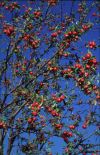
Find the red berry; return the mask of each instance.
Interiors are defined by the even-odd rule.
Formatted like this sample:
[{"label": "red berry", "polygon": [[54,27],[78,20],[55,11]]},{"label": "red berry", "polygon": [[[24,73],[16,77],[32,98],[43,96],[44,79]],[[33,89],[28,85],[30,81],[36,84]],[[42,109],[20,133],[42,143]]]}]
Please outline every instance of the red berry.
[{"label": "red berry", "polygon": [[92,58],[90,57],[92,56],[91,53],[87,53],[85,56],[86,59]]},{"label": "red berry", "polygon": [[37,116],[37,112],[35,111],[34,111],[31,113],[35,116]]},{"label": "red berry", "polygon": [[90,65],[86,65],[86,69],[90,69],[91,68]]},{"label": "red berry", "polygon": [[86,57],[83,57],[82,60],[85,61],[86,59]]},{"label": "red berry", "polygon": [[73,136],[72,132],[67,132],[66,136],[68,137],[72,137]]},{"label": "red berry", "polygon": [[82,65],[80,64],[75,64],[75,68],[81,69],[82,67]]},{"label": "red berry", "polygon": [[61,102],[62,100],[60,97],[56,99],[57,102]]},{"label": "red berry", "polygon": [[92,59],[93,64],[96,65],[97,63],[97,61],[95,57],[94,59]]},{"label": "red berry", "polygon": [[56,116],[56,111],[54,110],[51,111],[52,116]]},{"label": "red berry", "polygon": [[95,85],[93,85],[93,90],[96,90],[97,88],[97,86]]},{"label": "red berry", "polygon": [[87,72],[85,72],[85,77],[88,77],[89,75],[89,73]]},{"label": "red berry", "polygon": [[83,129],[86,129],[87,127],[86,123],[85,125],[84,123],[82,126]]},{"label": "red berry", "polygon": [[68,138],[66,137],[64,137],[64,140],[67,144],[68,142]]},{"label": "red berry", "polygon": [[68,34],[64,34],[64,37],[67,38],[68,38],[69,35]]},{"label": "red berry", "polygon": [[28,123],[32,123],[32,118],[28,118]]},{"label": "red berry", "polygon": [[33,75],[33,72],[31,71],[28,73],[31,75]]},{"label": "red berry", "polygon": [[0,122],[0,128],[3,128],[3,122]]},{"label": "red berry", "polygon": [[51,37],[57,37],[59,35],[57,34],[59,33],[55,32],[51,34]]},{"label": "red berry", "polygon": [[53,110],[49,107],[47,108],[48,112],[51,112]]},{"label": "red berry", "polygon": [[70,125],[69,128],[71,129],[75,129],[75,126],[74,125]]},{"label": "red berry", "polygon": [[61,129],[62,128],[62,124],[57,124],[55,125],[57,129]]},{"label": "red berry", "polygon": [[62,94],[60,97],[61,100],[64,100],[65,98],[64,94],[63,96]]}]

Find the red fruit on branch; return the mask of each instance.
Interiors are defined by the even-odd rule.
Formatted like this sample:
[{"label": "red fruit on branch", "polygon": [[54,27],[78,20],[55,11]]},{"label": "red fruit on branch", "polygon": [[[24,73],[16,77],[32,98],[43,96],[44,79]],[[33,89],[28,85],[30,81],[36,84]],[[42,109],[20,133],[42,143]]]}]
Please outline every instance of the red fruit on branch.
[{"label": "red fruit on branch", "polygon": [[97,86],[95,85],[93,85],[93,90],[96,90],[97,88]]},{"label": "red fruit on branch", "polygon": [[65,153],[68,153],[69,152],[69,148],[67,146],[65,149]]},{"label": "red fruit on branch", "polygon": [[28,73],[31,75],[33,75],[33,72],[31,71]]},{"label": "red fruit on branch", "polygon": [[56,99],[57,102],[61,102],[63,100],[60,98],[61,97],[57,98]]},{"label": "red fruit on branch", "polygon": [[30,36],[29,34],[25,34],[23,38],[25,41],[29,40]]},{"label": "red fruit on branch", "polygon": [[72,137],[73,136],[72,132],[66,131],[64,131],[62,135],[62,137]]},{"label": "red fruit on branch", "polygon": [[74,31],[73,30],[72,34],[77,36],[78,34],[78,32]]},{"label": "red fruit on branch", "polygon": [[86,31],[90,28],[90,25],[82,25],[83,30]]},{"label": "red fruit on branch", "polygon": [[4,30],[3,31],[7,36],[11,36],[12,34],[13,32],[14,34],[14,27],[12,26],[7,26],[9,25],[5,26],[4,25]]},{"label": "red fruit on branch", "polygon": [[47,109],[48,112],[52,112],[52,110],[49,106]]},{"label": "red fruit on branch", "polygon": [[92,48],[90,49],[96,48],[96,43],[94,41],[90,41],[88,44],[89,48]]},{"label": "red fruit on branch", "polygon": [[47,0],[49,4],[49,5],[53,6],[56,5],[58,0]]},{"label": "red fruit on branch", "polygon": [[51,111],[52,116],[56,116],[56,111],[54,110]]},{"label": "red fruit on branch", "polygon": [[61,129],[62,128],[62,124],[57,124],[54,126],[58,129]]},{"label": "red fruit on branch", "polygon": [[0,129],[2,129],[6,127],[6,125],[4,121],[0,121]]},{"label": "red fruit on branch", "polygon": [[66,53],[62,55],[65,57],[69,57],[67,56],[70,54]]},{"label": "red fruit on branch", "polygon": [[84,123],[82,126],[83,129],[86,129],[87,127],[86,123],[85,125]]},{"label": "red fruit on branch", "polygon": [[57,33],[60,34],[61,34],[61,30],[58,30]]},{"label": "red fruit on branch", "polygon": [[75,125],[70,125],[69,128],[71,129],[75,129]]},{"label": "red fruit on branch", "polygon": [[86,76],[84,77],[89,77],[89,73],[87,72],[86,71],[84,75]]},{"label": "red fruit on branch", "polygon": [[32,118],[28,118],[28,123],[32,123],[33,119]]},{"label": "red fruit on branch", "polygon": [[93,57],[92,62],[94,65],[97,65],[97,61],[95,57],[94,59]]},{"label": "red fruit on branch", "polygon": [[90,57],[92,56],[91,53],[87,53],[85,56],[86,59],[92,58]]},{"label": "red fruit on branch", "polygon": [[40,105],[39,104],[38,102],[34,102],[34,104],[36,107]]},{"label": "red fruit on branch", "polygon": [[65,98],[65,95],[61,95],[60,98],[62,100],[66,99]]},{"label": "red fruit on branch", "polygon": [[66,136],[68,132],[66,131],[64,131],[62,135],[62,136]]},{"label": "red fruit on branch", "polygon": [[58,67],[54,67],[53,66],[52,71],[56,72],[58,69]]},{"label": "red fruit on branch", "polygon": [[40,86],[43,87],[44,83],[42,82],[40,82]]},{"label": "red fruit on branch", "polygon": [[38,10],[39,11],[36,11],[33,13],[35,18],[39,18],[41,16],[42,12]]},{"label": "red fruit on branch", "polygon": [[64,34],[64,37],[67,38],[68,38],[69,35],[68,34]]},{"label": "red fruit on branch", "polygon": [[66,143],[70,142],[69,141],[67,137],[65,137],[63,138]]},{"label": "red fruit on branch", "polygon": [[100,99],[100,95],[97,95],[96,98],[99,102]]},{"label": "red fruit on branch", "polygon": [[80,64],[75,64],[75,66],[74,64],[75,68],[81,69],[82,67],[82,65]]},{"label": "red fruit on branch", "polygon": [[0,122],[0,128],[3,128],[3,124],[4,123]]},{"label": "red fruit on branch", "polygon": [[34,117],[32,118],[33,122],[36,121],[36,117]]},{"label": "red fruit on branch", "polygon": [[85,73],[84,69],[82,69],[84,68],[80,69],[79,75],[83,76]]},{"label": "red fruit on branch", "polygon": [[86,67],[86,69],[90,69],[91,67],[91,66],[87,64]]},{"label": "red fruit on branch", "polygon": [[73,136],[72,132],[68,132],[68,137],[72,137]]},{"label": "red fruit on branch", "polygon": [[14,32],[14,27],[13,26],[9,26],[9,29],[10,33]]},{"label": "red fruit on branch", "polygon": [[82,60],[85,61],[86,59],[86,57],[83,57]]},{"label": "red fruit on branch", "polygon": [[55,32],[51,34],[51,38],[52,36],[54,38],[58,36],[58,34],[59,33]]},{"label": "red fruit on branch", "polygon": [[86,80],[84,78],[80,78],[79,81],[80,82],[82,83]]},{"label": "red fruit on branch", "polygon": [[70,36],[74,33],[71,31],[69,31],[68,34]]},{"label": "red fruit on branch", "polygon": [[35,110],[34,112],[33,110],[32,115],[37,116],[37,112]]},{"label": "red fruit on branch", "polygon": [[[98,121],[99,115],[98,107],[100,98],[98,77],[99,78],[98,70],[99,62],[98,52],[99,44],[97,47],[98,39],[97,30],[99,26],[98,21],[99,13],[96,12],[97,15],[95,19],[90,18],[93,12],[98,10],[99,8],[98,2],[92,1],[88,3],[87,1],[79,1],[79,8],[78,5],[78,1],[75,3],[65,0],[33,0],[25,1],[24,5],[19,0],[18,3],[9,0],[5,0],[5,2],[0,2],[0,7],[1,11],[0,16],[0,24],[1,22],[0,33],[1,38],[0,47],[1,47],[0,54],[0,117],[0,153],[5,152],[5,154],[12,154],[14,149],[20,154],[27,154],[28,152],[33,154],[57,154],[57,152],[63,154],[81,154],[90,151],[97,152],[98,142],[97,135],[98,137],[99,123]],[[61,153],[57,143],[55,143],[56,138],[61,138],[63,142],[61,145]],[[88,36],[90,37],[92,32],[92,37],[96,38],[97,42],[93,41],[88,41]],[[56,144],[59,150],[54,150]],[[63,143],[64,143],[66,150],[63,149]],[[66,6],[72,7],[66,10]],[[58,6],[53,7],[56,3]],[[87,132],[83,131],[87,128]],[[52,153],[50,149],[52,149]]]}]

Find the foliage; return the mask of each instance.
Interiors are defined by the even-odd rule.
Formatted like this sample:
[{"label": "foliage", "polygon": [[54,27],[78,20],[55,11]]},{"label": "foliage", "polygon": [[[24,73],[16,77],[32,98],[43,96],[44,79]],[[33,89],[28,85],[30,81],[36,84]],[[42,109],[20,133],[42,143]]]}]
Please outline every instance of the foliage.
[{"label": "foliage", "polygon": [[[46,0],[30,0],[25,3],[22,1],[14,1],[6,0],[0,3],[0,49],[1,47],[0,56],[0,88],[1,92],[0,97],[0,155],[5,154],[5,155],[30,154],[52,155],[54,150],[55,143],[54,141],[55,137],[62,140],[62,155],[82,155],[89,154],[96,155],[100,152],[98,139],[99,133],[99,106],[100,96],[98,83],[99,75],[99,66],[98,51],[99,45],[98,40],[98,36],[95,30],[98,30],[99,20],[100,15],[98,13],[100,9],[98,1],[68,1]],[[66,10],[62,8],[67,4],[70,4],[70,8]],[[56,149],[55,154],[59,154]],[[89,35],[93,36],[94,38],[90,37]]]}]

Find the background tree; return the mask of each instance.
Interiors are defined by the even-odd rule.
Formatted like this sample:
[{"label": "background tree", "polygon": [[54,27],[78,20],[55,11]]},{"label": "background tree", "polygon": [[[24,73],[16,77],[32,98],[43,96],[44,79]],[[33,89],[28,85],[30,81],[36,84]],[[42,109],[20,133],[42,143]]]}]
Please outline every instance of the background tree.
[{"label": "background tree", "polygon": [[[44,155],[61,154],[72,155],[99,154],[100,150],[99,149],[99,109],[98,111],[100,97],[99,90],[99,73],[98,69],[99,64],[98,51],[99,44],[98,37],[99,12],[100,8],[98,1],[68,1],[44,0],[14,1],[6,0],[1,2],[0,3],[0,49],[0,104],[0,155],[14,155],[21,154]],[[55,148],[55,141],[59,139],[60,140],[61,152]],[[60,147],[58,143],[56,147]]]}]

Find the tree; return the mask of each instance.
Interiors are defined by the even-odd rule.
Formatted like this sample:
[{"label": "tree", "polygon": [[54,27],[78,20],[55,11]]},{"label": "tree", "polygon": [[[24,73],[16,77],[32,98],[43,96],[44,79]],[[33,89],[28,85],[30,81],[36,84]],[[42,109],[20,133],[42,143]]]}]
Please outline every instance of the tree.
[{"label": "tree", "polygon": [[[60,154],[72,155],[91,154],[96,155],[100,152],[99,147],[99,138],[98,140],[99,132],[99,103],[100,99],[99,88],[99,70],[98,47],[99,49],[98,36],[99,12],[100,9],[98,1],[68,1],[46,0],[30,0],[26,2],[24,1],[14,1],[7,0],[0,2],[0,47],[0,91],[1,89],[0,98],[0,155],[13,155],[21,154],[34,155],[36,154],[51,155],[54,150],[54,140],[56,137],[61,140],[63,150]],[[57,154],[57,149],[54,154]]]}]

